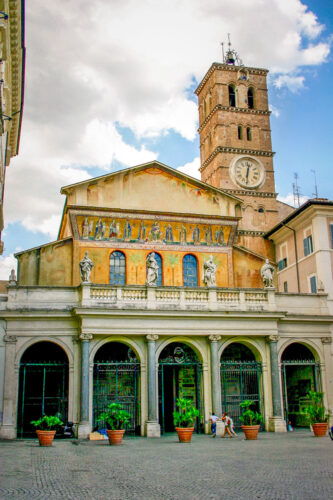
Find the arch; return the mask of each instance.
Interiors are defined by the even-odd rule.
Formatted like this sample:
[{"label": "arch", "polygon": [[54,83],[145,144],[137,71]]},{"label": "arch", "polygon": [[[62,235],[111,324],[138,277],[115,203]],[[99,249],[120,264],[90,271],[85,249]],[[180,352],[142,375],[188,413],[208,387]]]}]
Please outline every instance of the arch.
[{"label": "arch", "polygon": [[165,340],[160,344],[156,350],[156,360],[158,361],[162,352],[169,344],[176,343],[180,343],[185,344],[193,350],[201,363],[205,363],[208,361],[205,350],[203,350],[199,343],[194,340],[187,337],[177,336],[178,337],[173,337]]},{"label": "arch", "polygon": [[18,366],[23,355],[25,351],[35,344],[41,342],[49,342],[55,344],[59,347],[65,352],[68,359],[69,367],[73,366],[74,361],[73,357],[73,353],[67,345],[60,339],[48,336],[44,336],[42,337],[35,337],[31,338],[24,343],[17,352],[15,358],[15,365]]},{"label": "arch", "polygon": [[126,281],[126,257],[124,253],[118,250],[114,250],[110,255],[110,263],[109,280],[110,284],[124,285]]},{"label": "arch", "polygon": [[256,361],[255,356],[251,349],[244,344],[240,342],[233,342],[226,347],[223,352],[221,356],[221,361],[229,361],[233,360],[242,362],[243,361]]},{"label": "arch", "polygon": [[248,90],[247,94],[248,108],[250,109],[254,109],[254,91],[253,87],[250,87]]},{"label": "arch", "polygon": [[242,140],[243,136],[243,131],[242,126],[239,125],[238,128],[238,139],[241,140]]},{"label": "arch", "polygon": [[144,354],[142,350],[138,344],[134,340],[118,335],[116,336],[108,337],[101,340],[94,344],[93,348],[91,349],[90,356],[89,360],[90,364],[94,363],[95,356],[100,349],[102,347],[106,344],[113,342],[118,342],[122,343],[131,348],[134,352],[136,356],[141,363],[144,361]]},{"label": "arch", "polygon": [[[154,254],[156,262],[157,262],[158,266],[158,275],[157,279],[156,286],[162,286],[163,282],[163,265],[162,256],[157,252],[155,251],[148,254],[147,253],[146,262],[150,255]],[[148,272],[147,263],[146,265],[146,277]]]},{"label": "arch", "polygon": [[17,425],[18,437],[33,437],[35,433],[30,421],[39,419],[43,415],[53,415],[57,414],[63,422],[67,422],[68,412],[69,370],[69,359],[65,350],[55,342],[43,339],[32,343],[21,353],[19,368],[19,381],[18,404]]},{"label": "arch", "polygon": [[198,265],[197,258],[192,254],[186,254],[183,258],[183,286],[186,287],[194,287],[198,286]]},{"label": "arch", "polygon": [[246,131],[247,135],[247,140],[250,141],[252,140],[252,132],[250,127],[247,127]]},{"label": "arch", "polygon": [[265,351],[259,343],[252,339],[248,339],[247,337],[234,337],[232,338],[231,338],[226,341],[220,346],[219,353],[220,358],[222,358],[223,353],[227,347],[231,344],[236,343],[241,343],[248,347],[255,357],[255,360],[259,362],[263,362],[266,358]]},{"label": "arch", "polygon": [[228,86],[229,104],[230,107],[236,107],[236,96],[235,85],[233,84],[229,84]]},{"label": "arch", "polygon": [[318,362],[322,363],[323,361],[322,357],[320,353],[317,345],[312,340],[308,339],[305,341],[299,339],[293,338],[295,339],[289,339],[284,342],[281,346],[278,353],[279,357],[279,360],[280,364],[283,360],[282,357],[287,348],[291,346],[293,344],[299,344],[305,346],[311,353],[311,354],[316,362]]}]

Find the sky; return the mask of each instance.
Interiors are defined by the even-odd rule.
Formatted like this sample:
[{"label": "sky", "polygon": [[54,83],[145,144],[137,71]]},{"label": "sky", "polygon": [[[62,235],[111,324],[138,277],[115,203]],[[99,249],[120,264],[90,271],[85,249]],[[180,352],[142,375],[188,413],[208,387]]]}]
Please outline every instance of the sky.
[{"label": "sky", "polygon": [[315,179],[319,196],[333,200],[332,174],[333,161],[330,154],[333,126],[333,60],[332,53],[333,31],[333,2],[327,0],[155,0],[60,0],[53,2],[30,0],[26,2],[25,23],[26,68],[25,83],[25,97],[19,155],[12,159],[6,175],[4,208],[5,228],[2,234],[5,250],[0,259],[0,279],[7,279],[12,268],[16,269],[15,252],[38,246],[56,239],[65,198],[59,190],[63,186],[156,159],[200,179],[197,100],[194,90],[213,62],[222,62],[221,44],[230,32],[232,44],[246,66],[266,68],[270,71],[268,81],[271,122],[276,188],[282,201],[293,204],[292,186],[296,172],[302,200],[315,196]]}]

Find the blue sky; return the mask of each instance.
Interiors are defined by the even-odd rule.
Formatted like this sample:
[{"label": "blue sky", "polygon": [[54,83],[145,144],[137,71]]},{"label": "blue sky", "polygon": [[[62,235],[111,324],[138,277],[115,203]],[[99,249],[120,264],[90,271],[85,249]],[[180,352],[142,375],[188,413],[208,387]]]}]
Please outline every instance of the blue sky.
[{"label": "blue sky", "polygon": [[7,279],[10,269],[15,266],[13,252],[55,240],[64,201],[60,191],[61,186],[155,159],[176,168],[181,168],[192,175],[198,175],[199,150],[196,96],[192,93],[212,62],[221,60],[220,42],[225,41],[230,31],[234,48],[238,51],[245,65],[269,68],[269,100],[272,108],[271,123],[277,191],[283,200],[292,202],[292,187],[294,172],[298,172],[301,195],[312,198],[314,191],[314,174],[310,171],[315,169],[319,196],[332,199],[332,160],[329,149],[333,127],[333,66],[332,62],[333,4],[327,1],[273,0],[161,0],[122,1],[106,0],[60,0],[56,3],[35,0],[26,3],[26,47],[27,51],[25,105],[19,157],[13,159],[7,171],[5,201],[4,255],[0,259],[0,279]]}]

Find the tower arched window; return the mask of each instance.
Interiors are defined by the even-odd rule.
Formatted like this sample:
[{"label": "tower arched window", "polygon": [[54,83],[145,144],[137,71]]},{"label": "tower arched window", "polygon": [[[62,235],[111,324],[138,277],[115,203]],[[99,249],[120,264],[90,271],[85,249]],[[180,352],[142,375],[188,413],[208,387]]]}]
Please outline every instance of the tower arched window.
[{"label": "tower arched window", "polygon": [[[158,275],[156,285],[158,286],[162,286],[162,261],[161,257],[158,253],[154,252],[153,252],[146,256],[148,261],[148,257],[154,253],[154,258],[158,265]],[[146,269],[146,275],[147,273],[148,269],[147,271]]]},{"label": "tower arched window", "polygon": [[229,106],[231,107],[235,107],[236,105],[236,96],[235,89],[234,85],[230,85],[228,86],[229,94]]},{"label": "tower arched window", "polygon": [[254,109],[254,92],[253,88],[249,88],[248,91],[248,108],[250,109]]},{"label": "tower arched window", "polygon": [[243,137],[243,135],[242,126],[238,126],[238,138],[240,141]]},{"label": "tower arched window", "polygon": [[122,252],[118,251],[114,251],[110,256],[110,284],[118,284],[122,285],[125,284],[126,274],[126,260],[125,256]]},{"label": "tower arched window", "polygon": [[198,269],[197,260],[195,256],[191,254],[188,254],[184,256],[183,261],[183,286],[186,287],[194,287],[198,286]]},{"label": "tower arched window", "polygon": [[247,140],[250,141],[252,140],[252,135],[251,128],[249,127],[247,127]]}]

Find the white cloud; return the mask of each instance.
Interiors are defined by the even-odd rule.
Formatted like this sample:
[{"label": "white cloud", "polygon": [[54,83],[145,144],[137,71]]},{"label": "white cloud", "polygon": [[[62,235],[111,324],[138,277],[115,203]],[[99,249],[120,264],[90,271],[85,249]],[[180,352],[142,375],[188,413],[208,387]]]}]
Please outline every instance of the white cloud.
[{"label": "white cloud", "polygon": [[17,261],[13,254],[9,254],[11,255],[5,256],[0,255],[0,280],[8,280],[12,269],[16,270],[15,271],[16,276],[17,274]]},{"label": "white cloud", "polygon": [[274,115],[277,119],[280,115],[280,112],[278,108],[271,104],[269,106],[271,113],[272,111],[273,117]]},{"label": "white cloud", "polygon": [[300,90],[304,87],[304,82],[305,78],[302,76],[298,76],[280,75],[274,82],[274,86],[275,86],[280,89],[282,87],[288,87],[289,90],[294,93],[299,91]]},{"label": "white cloud", "polygon": [[200,158],[196,157],[193,161],[185,164],[185,165],[177,167],[177,169],[184,173],[200,180],[201,180],[201,175],[199,171],[200,165]]},{"label": "white cloud", "polygon": [[[278,195],[277,200],[278,200],[289,205],[293,206],[297,208],[298,206],[298,204],[297,199],[296,201],[293,193],[289,193],[285,196],[282,196]],[[306,202],[309,198],[306,196],[300,196],[299,199],[300,205],[301,205]]]}]

